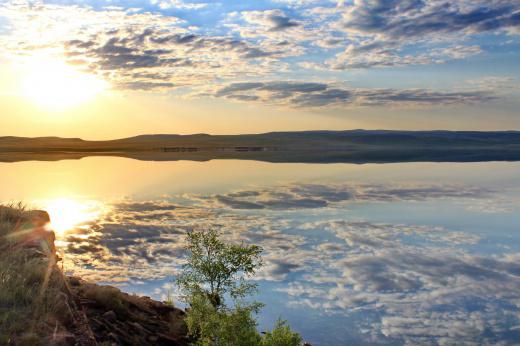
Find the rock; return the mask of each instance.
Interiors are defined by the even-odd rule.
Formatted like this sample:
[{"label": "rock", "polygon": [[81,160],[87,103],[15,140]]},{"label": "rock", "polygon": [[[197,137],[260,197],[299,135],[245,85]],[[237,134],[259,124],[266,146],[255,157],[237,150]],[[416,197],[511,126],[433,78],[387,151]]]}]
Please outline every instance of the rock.
[{"label": "rock", "polygon": [[179,341],[174,338],[168,335],[164,334],[157,334],[157,343],[160,344],[175,344]]},{"label": "rock", "polygon": [[79,278],[75,277],[70,277],[69,276],[68,281],[71,286],[77,287],[81,285],[81,282]]},{"label": "rock", "polygon": [[50,222],[50,218],[49,214],[45,211],[41,210],[34,210],[30,211],[26,211],[24,216],[29,220],[37,227],[45,226],[46,225]]},{"label": "rock", "polygon": [[110,333],[109,332],[108,337],[113,341],[115,342],[110,345],[117,344],[121,344],[121,342],[118,336],[114,333]]},{"label": "rock", "polygon": [[142,335],[147,333],[145,329],[142,325],[137,322],[129,322],[128,325],[132,327],[134,331]]},{"label": "rock", "polygon": [[117,316],[115,312],[111,310],[106,312],[101,316],[105,319],[105,320],[109,322],[113,322],[117,320]]}]

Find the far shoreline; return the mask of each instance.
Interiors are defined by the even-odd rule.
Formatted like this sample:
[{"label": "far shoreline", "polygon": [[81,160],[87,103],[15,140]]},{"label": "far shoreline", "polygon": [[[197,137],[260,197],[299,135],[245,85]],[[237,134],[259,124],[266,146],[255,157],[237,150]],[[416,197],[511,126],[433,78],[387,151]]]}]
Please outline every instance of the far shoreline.
[{"label": "far shoreline", "polygon": [[351,163],[356,164],[375,163],[422,162],[472,162],[495,161],[520,161],[520,132],[514,131],[481,132],[475,131],[375,131],[354,130],[350,131],[322,131],[282,132],[248,135],[215,136],[202,134],[196,135],[147,135],[108,141],[87,141],[76,138],[42,137],[36,138],[10,137],[0,137],[0,162],[72,160],[90,156],[105,156],[122,157],[145,161],[176,161],[180,160],[199,161],[219,160],[223,159],[250,160],[278,163]]}]

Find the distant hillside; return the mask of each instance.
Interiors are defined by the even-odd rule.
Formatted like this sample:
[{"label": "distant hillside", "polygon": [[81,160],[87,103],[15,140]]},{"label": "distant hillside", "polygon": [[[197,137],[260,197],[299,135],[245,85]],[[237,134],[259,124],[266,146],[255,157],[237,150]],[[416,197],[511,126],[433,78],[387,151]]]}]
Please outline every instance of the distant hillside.
[{"label": "distant hillside", "polygon": [[520,160],[520,131],[479,132],[475,131],[421,131],[351,130],[349,131],[324,131],[274,132],[261,134],[223,135],[196,134],[190,135],[172,135],[166,134],[148,135],[105,141],[88,141],[77,138],[44,137],[36,138],[12,137],[0,137],[0,161],[17,161],[27,159],[57,159],[76,158],[92,155],[109,155],[129,157],[146,160],[171,160],[250,159],[278,162],[383,162],[406,161],[465,161]]}]

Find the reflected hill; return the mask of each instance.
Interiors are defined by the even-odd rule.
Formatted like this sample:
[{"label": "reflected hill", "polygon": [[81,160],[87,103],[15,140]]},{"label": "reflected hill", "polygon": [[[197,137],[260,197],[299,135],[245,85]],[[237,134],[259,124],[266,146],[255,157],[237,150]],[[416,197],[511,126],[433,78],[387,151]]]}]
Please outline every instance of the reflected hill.
[{"label": "reflected hill", "polygon": [[0,162],[12,162],[32,160],[51,161],[55,160],[78,159],[89,156],[117,156],[141,160],[160,161],[190,160],[203,161],[218,159],[233,159],[254,160],[270,162],[323,163],[449,162],[508,161],[520,161],[520,131],[479,132],[475,131],[419,131],[352,130],[348,131],[323,131],[275,132],[260,134],[230,135],[211,135],[205,134],[183,135],[146,135],[107,141],[88,141],[77,138],[43,137],[34,138],[16,137],[0,137]]}]

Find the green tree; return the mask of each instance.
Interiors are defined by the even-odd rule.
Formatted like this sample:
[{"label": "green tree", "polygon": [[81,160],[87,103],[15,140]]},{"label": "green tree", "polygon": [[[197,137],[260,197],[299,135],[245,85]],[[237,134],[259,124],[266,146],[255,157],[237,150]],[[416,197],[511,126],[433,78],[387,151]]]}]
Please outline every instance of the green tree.
[{"label": "green tree", "polygon": [[[257,292],[257,285],[248,281],[262,265],[261,253],[263,248],[255,245],[237,244],[226,243],[221,240],[217,230],[196,230],[188,233],[187,240],[188,259],[177,279],[177,283],[188,305],[186,321],[190,335],[194,337],[196,346],[298,346],[301,342],[300,336],[296,333],[292,332],[286,322],[279,320],[274,330],[261,337],[257,330],[257,322],[254,317],[260,310],[263,305],[255,301],[248,301],[247,297]],[[231,304],[227,304],[226,299],[231,300]]]},{"label": "green tree", "polygon": [[180,288],[188,297],[200,294],[205,295],[216,309],[225,308],[224,296],[228,293],[233,300],[238,300],[256,292],[257,285],[247,281],[246,278],[252,277],[262,264],[261,254],[262,248],[256,245],[234,244],[228,244],[220,240],[216,229],[191,231],[187,235],[188,244],[187,249],[189,254],[187,263],[183,266],[183,270],[177,281]]}]

